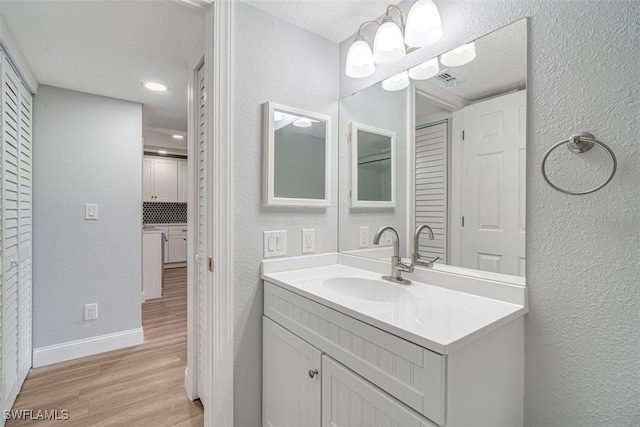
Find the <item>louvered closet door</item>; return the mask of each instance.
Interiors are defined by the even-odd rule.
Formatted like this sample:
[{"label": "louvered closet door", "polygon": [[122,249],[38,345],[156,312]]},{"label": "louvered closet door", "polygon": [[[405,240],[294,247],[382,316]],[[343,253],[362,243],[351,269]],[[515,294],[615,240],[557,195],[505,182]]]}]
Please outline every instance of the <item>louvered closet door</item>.
[{"label": "louvered closet door", "polygon": [[31,293],[32,285],[32,160],[32,95],[24,86],[20,84],[19,97],[20,106],[19,135],[19,216],[19,269],[18,292],[18,362],[19,372],[25,372],[31,367],[32,341],[31,333],[32,329]]},{"label": "louvered closet door", "polygon": [[433,230],[435,240],[430,240],[425,231],[420,235],[419,247],[422,258],[427,259],[439,258],[438,262],[446,263],[448,258],[447,249],[448,224],[447,217],[447,156],[448,124],[447,121],[425,126],[416,129],[415,136],[416,140],[415,147],[415,227],[426,224]]},{"label": "louvered closet door", "polygon": [[[28,134],[25,140],[31,141],[31,100],[20,95],[22,85],[18,76],[3,57],[2,72],[2,319],[2,363],[3,403],[9,406],[13,401],[30,365],[30,355],[23,356],[24,352],[30,353],[31,340],[30,333],[30,309],[31,305],[30,290],[31,285],[30,281],[21,288],[20,239],[20,185],[19,180],[21,173],[20,154],[23,134]],[[23,98],[28,101],[28,110],[24,111]],[[29,166],[29,178],[31,173]],[[28,130],[22,129],[26,126]]]},{"label": "louvered closet door", "polygon": [[206,317],[207,285],[208,268],[207,233],[207,181],[206,119],[206,93],[204,83],[204,64],[198,72],[198,95],[199,123],[197,159],[196,165],[198,170],[196,194],[198,203],[196,237],[197,235],[197,289],[198,301],[197,308],[198,312],[197,375],[197,391],[202,402],[206,401],[204,388],[206,372],[206,351],[208,324]]}]

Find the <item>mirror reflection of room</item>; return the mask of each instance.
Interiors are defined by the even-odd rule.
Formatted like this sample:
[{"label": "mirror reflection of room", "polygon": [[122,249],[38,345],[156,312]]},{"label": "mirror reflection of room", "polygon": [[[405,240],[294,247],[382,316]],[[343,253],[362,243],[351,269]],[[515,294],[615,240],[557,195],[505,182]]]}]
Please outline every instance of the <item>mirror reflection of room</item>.
[{"label": "mirror reflection of room", "polygon": [[437,258],[436,263],[516,276],[524,276],[525,261],[526,69],[526,20],[521,20],[478,39],[453,51],[411,68],[408,74],[412,83],[405,89],[390,91],[380,84],[369,87],[341,101],[341,133],[344,123],[343,114],[350,118],[359,114],[358,120],[371,123],[386,120],[385,127],[397,133],[398,166],[395,178],[400,195],[394,212],[371,209],[363,211],[341,208],[340,250],[383,260],[388,256],[389,247],[366,244],[362,241],[362,227],[367,225],[372,235],[381,225],[392,225],[401,234],[400,256],[407,258],[411,255],[412,234],[417,227],[426,224],[433,230],[433,240],[427,232],[420,235],[418,248],[421,258],[429,260]]}]

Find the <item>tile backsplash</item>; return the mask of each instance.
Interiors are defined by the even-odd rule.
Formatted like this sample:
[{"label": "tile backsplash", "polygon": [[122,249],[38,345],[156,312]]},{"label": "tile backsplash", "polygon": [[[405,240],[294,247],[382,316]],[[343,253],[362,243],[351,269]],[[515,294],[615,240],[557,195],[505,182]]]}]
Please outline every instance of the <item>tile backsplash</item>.
[{"label": "tile backsplash", "polygon": [[176,223],[187,223],[187,203],[154,202],[143,202],[143,224]]}]

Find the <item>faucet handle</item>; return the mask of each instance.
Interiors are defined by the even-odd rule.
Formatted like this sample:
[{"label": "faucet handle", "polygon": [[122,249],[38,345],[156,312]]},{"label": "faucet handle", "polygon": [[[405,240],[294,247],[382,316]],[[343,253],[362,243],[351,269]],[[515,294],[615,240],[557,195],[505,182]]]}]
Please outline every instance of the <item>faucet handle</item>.
[{"label": "faucet handle", "polygon": [[433,263],[441,257],[438,256],[431,260],[425,260],[417,256],[414,260],[414,264],[416,265],[423,266],[429,268],[433,267]]},{"label": "faucet handle", "polygon": [[414,270],[415,266],[412,264],[407,264],[400,261],[398,261],[396,265],[398,269],[399,270],[405,272],[412,273]]}]

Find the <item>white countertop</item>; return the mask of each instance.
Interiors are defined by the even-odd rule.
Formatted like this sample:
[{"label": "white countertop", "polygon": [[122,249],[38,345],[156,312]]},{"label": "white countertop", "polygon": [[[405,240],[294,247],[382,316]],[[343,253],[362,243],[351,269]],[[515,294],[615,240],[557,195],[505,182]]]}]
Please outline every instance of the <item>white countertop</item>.
[{"label": "white countertop", "polygon": [[[302,258],[303,268],[282,271],[263,264],[263,279],[324,305],[441,354],[447,354],[515,319],[522,316],[527,312],[523,286],[521,303],[515,302],[510,298],[503,300],[495,297],[491,298],[436,285],[415,281],[410,285],[400,285],[389,282],[389,286],[398,286],[410,293],[410,297],[405,300],[396,302],[374,301],[346,296],[325,287],[323,281],[330,278],[347,277],[356,277],[376,280],[380,280],[380,273],[340,263],[316,266],[310,266],[309,259]],[[295,265],[289,258],[286,262],[288,267]],[[339,256],[342,262],[350,257]],[[478,286],[482,286],[483,282],[479,280]],[[488,286],[500,286],[500,284],[491,284]],[[506,295],[514,290],[509,289]],[[493,295],[501,294],[494,291]]]}]

